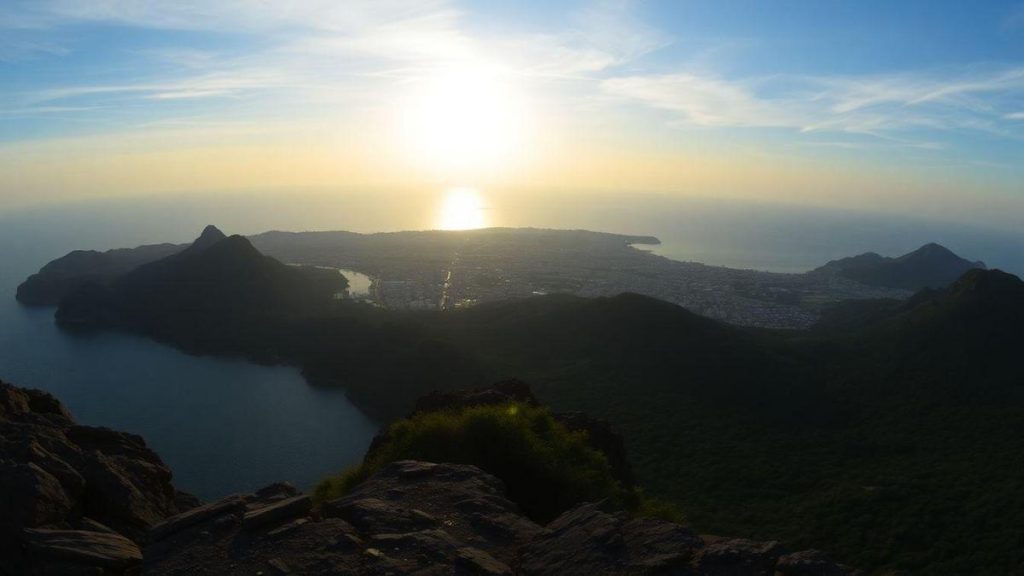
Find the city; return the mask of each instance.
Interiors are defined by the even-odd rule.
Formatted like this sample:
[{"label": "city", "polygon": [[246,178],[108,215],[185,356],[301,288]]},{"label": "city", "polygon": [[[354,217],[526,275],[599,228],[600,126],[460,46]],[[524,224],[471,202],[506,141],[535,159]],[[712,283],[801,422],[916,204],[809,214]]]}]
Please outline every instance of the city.
[{"label": "city", "polygon": [[701,315],[741,326],[782,329],[802,329],[813,325],[824,306],[846,300],[887,298],[903,299],[912,295],[909,290],[865,285],[824,269],[801,274],[770,273],[675,261],[636,247],[659,243],[654,237],[621,235],[578,230],[488,229],[483,230],[403,232],[362,235],[348,232],[264,233],[251,238],[257,248],[288,263],[334,267],[356,271],[372,278],[369,300],[384,308],[420,310],[461,308],[489,302],[556,293],[590,297],[611,296],[628,291],[675,303]]}]

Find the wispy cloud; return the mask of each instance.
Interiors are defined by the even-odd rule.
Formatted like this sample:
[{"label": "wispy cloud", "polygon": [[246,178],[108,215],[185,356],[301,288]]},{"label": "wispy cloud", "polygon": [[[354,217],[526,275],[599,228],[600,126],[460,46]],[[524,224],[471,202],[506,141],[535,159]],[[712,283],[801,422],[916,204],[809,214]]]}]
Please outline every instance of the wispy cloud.
[{"label": "wispy cloud", "polygon": [[[444,56],[445,49],[458,45],[457,21],[461,13],[446,0],[350,0],[343,2],[328,0],[297,0],[285,2],[268,2],[264,0],[177,1],[147,0],[13,0],[13,6],[0,9],[0,15],[7,15],[21,27],[36,29],[57,29],[63,26],[87,23],[99,23],[130,27],[182,31],[210,32],[228,36],[250,35],[259,39],[257,55],[279,54],[291,48],[295,54],[318,55],[358,54],[400,59]],[[172,48],[152,51],[154,57],[195,67],[211,63],[202,51]]]},{"label": "wispy cloud", "polygon": [[249,90],[266,89],[288,85],[287,75],[269,70],[249,71],[238,70],[227,73],[214,73],[198,75],[169,82],[102,85],[82,85],[66,87],[49,88],[36,92],[30,99],[38,103],[72,100],[82,97],[137,94],[150,99],[167,99],[231,95]]},{"label": "wispy cloud", "polygon": [[579,43],[584,46],[599,50],[613,56],[618,64],[627,62],[664,47],[672,42],[670,37],[644,22],[637,17],[635,6],[636,2],[628,0],[607,0],[593,3],[579,15]]},{"label": "wispy cloud", "polygon": [[11,32],[0,34],[0,63],[11,63],[49,56],[60,56],[68,53],[67,48],[50,41],[29,40],[15,37]]},{"label": "wispy cloud", "polygon": [[1008,31],[1015,31],[1024,30],[1024,3],[1021,3],[1011,10],[1003,20],[1002,25],[1003,30]]},{"label": "wispy cloud", "polygon": [[200,0],[181,0],[174,2],[159,0],[92,0],[85,2],[78,0],[13,0],[23,20],[54,25],[69,21],[114,23],[122,25],[149,28],[179,30],[199,30],[223,32],[263,32],[285,28],[298,28],[343,31],[372,25],[382,19],[403,18],[450,8],[446,0],[351,0],[344,2],[325,0],[298,0],[286,2],[269,2],[262,0],[220,0],[215,2]]},{"label": "wispy cloud", "polygon": [[[343,50],[400,59],[464,55],[474,42],[459,27],[462,11],[449,0],[294,0],[286,2],[268,2],[264,0],[181,0],[174,2],[159,0],[14,0],[18,20],[34,26],[56,26],[70,22],[99,22],[158,29],[212,31],[227,33],[275,33],[294,40],[293,48],[315,52]],[[603,0],[588,4],[575,17],[570,29],[559,35],[519,34],[521,40],[540,40],[542,45],[560,51],[555,60],[565,60],[570,52],[573,68],[599,69],[636,58],[669,43],[668,37],[637,18],[633,0]],[[497,44],[510,40],[499,38]]]},{"label": "wispy cloud", "polygon": [[677,113],[689,123],[700,126],[787,127],[802,127],[804,123],[792,99],[769,99],[758,97],[752,87],[746,83],[686,73],[675,74],[611,78],[602,82],[602,87],[607,93],[639,101],[652,107]]},{"label": "wispy cloud", "polygon": [[921,140],[900,138],[900,134],[918,131],[976,130],[1010,136],[1000,125],[1000,119],[1016,119],[1015,113],[1000,112],[1009,100],[1024,96],[1024,68],[1012,68],[986,73],[951,73],[946,75],[910,73],[881,76],[794,76],[733,80],[691,73],[615,77],[604,80],[600,86],[608,94],[674,113],[685,123],[696,126],[763,128],[787,128],[802,132],[837,132],[872,135],[890,141],[904,142],[907,146],[922,146]]},{"label": "wispy cloud", "polygon": [[489,47],[499,60],[506,62],[521,73],[532,76],[568,79],[580,79],[593,78],[601,73],[637,60],[668,45],[671,38],[636,18],[633,2],[622,0],[612,0],[601,2],[593,2],[574,18],[572,27],[558,34],[525,33],[497,39]]},{"label": "wispy cloud", "polygon": [[257,96],[266,90],[290,89],[308,102],[323,93],[334,103],[342,92],[353,96],[388,82],[401,85],[451,66],[485,67],[522,78],[588,80],[597,82],[597,76],[666,45],[668,38],[635,18],[632,2],[612,0],[590,4],[572,19],[573,25],[558,33],[507,30],[483,37],[467,32],[462,12],[448,0],[357,0],[341,3],[325,0],[282,2],[247,0],[165,2],[153,0],[40,0],[21,4],[23,13],[33,15],[33,21],[57,28],[69,24],[89,22],[175,30],[224,31],[229,34],[256,33],[260,47],[244,53],[223,54],[205,50],[154,47],[133,52],[154,62],[154,69],[115,85],[81,85],[51,86],[18,96],[22,103],[72,102],[135,98],[151,101]]},{"label": "wispy cloud", "polygon": [[30,117],[44,115],[52,115],[74,113],[85,112],[95,110],[95,107],[63,106],[30,106],[32,107],[12,108],[0,108],[0,116],[5,117]]},{"label": "wispy cloud", "polygon": [[881,104],[919,105],[931,102],[982,111],[988,108],[988,103],[975,97],[987,94],[1024,90],[1024,68],[1012,68],[1007,70],[979,74],[938,77],[919,74],[907,74],[877,77],[828,79],[819,80],[836,99],[833,109],[837,112],[848,112]]}]

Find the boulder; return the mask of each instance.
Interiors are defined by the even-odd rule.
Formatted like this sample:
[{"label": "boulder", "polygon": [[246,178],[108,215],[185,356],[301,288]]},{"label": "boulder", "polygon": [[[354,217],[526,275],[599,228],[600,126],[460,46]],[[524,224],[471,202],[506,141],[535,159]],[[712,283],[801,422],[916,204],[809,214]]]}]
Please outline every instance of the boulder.
[{"label": "boulder", "polygon": [[59,566],[70,564],[83,569],[90,567],[102,574],[125,574],[142,563],[142,552],[136,543],[116,533],[72,530],[25,529],[24,533],[30,556],[34,561],[37,572],[42,567],[47,567],[51,573],[59,573]]},{"label": "boulder", "polygon": [[190,521],[183,527],[179,518],[167,519],[166,524],[182,526],[168,536],[153,539],[145,551],[145,574],[175,574],[201,565],[211,574],[287,573],[282,568],[297,574],[465,574],[510,575],[521,546],[543,529],[521,515],[505,494],[501,481],[473,466],[404,461],[389,464],[346,497],[323,504],[319,511],[309,511],[307,496],[280,497],[280,490],[268,487],[253,494],[233,497],[235,502],[244,502],[243,520],[218,524],[217,514],[189,512]]},{"label": "boulder", "polygon": [[835,563],[823,552],[816,550],[806,550],[781,556],[775,566],[775,576],[852,576],[860,573],[847,566]]},{"label": "boulder", "polygon": [[512,572],[508,565],[498,560],[483,550],[465,545],[445,531],[435,529],[399,534],[383,534],[372,536],[370,543],[375,553],[368,554],[368,570],[401,574],[411,574],[430,566],[447,566],[452,572],[478,575],[511,576]]},{"label": "boulder", "polygon": [[759,576],[763,575],[772,576],[777,561],[782,554],[782,549],[776,541],[765,542],[734,538],[726,538],[706,537],[707,544],[701,552],[696,563],[699,573],[711,576],[744,575]]},{"label": "boulder", "polygon": [[499,560],[508,563],[515,557],[518,547],[540,531],[540,527],[522,516],[516,505],[505,497],[505,488],[500,480],[474,466],[449,464],[435,464],[412,461],[398,461],[387,465],[345,497],[323,505],[323,515],[335,514],[365,533],[399,533],[439,527],[464,542],[485,550]]},{"label": "boulder", "polygon": [[689,569],[689,565],[702,546],[702,541],[696,534],[679,525],[654,519],[631,519],[621,513],[603,512],[598,504],[589,503],[577,506],[552,521],[541,534],[523,547],[521,570],[523,574],[552,575],[558,574],[588,576],[595,574],[623,575],[669,573],[676,568]]},{"label": "boulder", "polygon": [[0,462],[0,517],[2,525],[15,530],[19,527],[36,526],[59,523],[71,514],[74,505],[57,479],[33,462],[23,463],[6,460]]},{"label": "boulder", "polygon": [[56,553],[66,548],[75,551],[102,550],[108,545],[122,552],[121,539],[140,544],[149,527],[167,516],[178,513],[197,503],[196,498],[173,489],[170,470],[139,436],[101,428],[78,425],[59,401],[45,392],[20,388],[0,381],[0,557],[12,574],[35,573],[57,561],[67,563],[73,560]]},{"label": "boulder", "polygon": [[436,526],[437,520],[428,514],[413,508],[405,508],[380,499],[367,497],[368,498],[345,498],[325,503],[322,512],[325,517],[331,517],[342,518],[364,532],[401,532],[419,530]]},{"label": "boulder", "polygon": [[245,499],[237,495],[232,495],[219,500],[196,507],[177,515],[170,517],[151,527],[148,538],[153,541],[157,541],[177,532],[201,522],[240,510],[245,505]]},{"label": "boulder", "polygon": [[286,520],[306,515],[312,509],[312,501],[308,495],[301,495],[281,500],[272,500],[269,504],[256,508],[245,513],[242,520],[243,528],[253,530],[267,525],[278,524]]}]

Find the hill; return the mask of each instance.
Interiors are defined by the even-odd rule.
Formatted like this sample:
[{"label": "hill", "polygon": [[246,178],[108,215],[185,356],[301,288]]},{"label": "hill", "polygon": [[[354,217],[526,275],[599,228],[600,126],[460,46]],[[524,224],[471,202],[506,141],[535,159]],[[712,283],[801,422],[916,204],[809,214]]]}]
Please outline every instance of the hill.
[{"label": "hill", "polygon": [[832,261],[811,272],[811,274],[838,275],[867,285],[916,291],[925,288],[942,288],[947,286],[965,272],[974,268],[985,269],[985,264],[981,262],[972,262],[958,256],[948,249],[938,244],[929,243],[911,252],[895,258],[884,257],[872,252]]},{"label": "hill", "polygon": [[75,250],[48,263],[18,286],[16,299],[23,304],[35,306],[56,306],[68,295],[87,285],[106,285],[138,267],[179,253],[191,247],[194,251],[198,251],[227,237],[215,226],[209,224],[192,244],[175,244],[167,243],[109,250],[104,252],[92,250]]},{"label": "hill", "polygon": [[55,306],[66,296],[86,284],[106,284],[140,265],[160,259],[180,251],[184,247],[174,244],[159,244],[111,250],[105,252],[77,250],[50,262],[18,286],[16,296],[17,300],[23,304],[37,306]]},{"label": "hill", "polygon": [[943,402],[985,402],[1024,391],[1024,381],[1021,377],[1019,351],[1023,343],[1020,328],[1024,323],[1024,282],[1015,276],[998,270],[971,269],[944,290],[926,290],[873,323],[859,336],[864,344],[884,353],[885,360],[879,363],[899,372],[887,376],[887,380],[899,380],[900,386],[889,393],[913,394],[914,401],[924,404]]},{"label": "hill", "polygon": [[260,253],[242,236],[226,237],[215,228],[209,226],[196,241],[185,249],[159,260],[141,265],[105,284],[84,284],[61,300],[56,315],[57,322],[65,327],[86,328],[117,327],[140,330],[156,337],[173,338],[172,334],[190,332],[222,318],[244,318],[306,314],[325,310],[338,292],[347,286],[345,279],[336,271],[290,267]]}]

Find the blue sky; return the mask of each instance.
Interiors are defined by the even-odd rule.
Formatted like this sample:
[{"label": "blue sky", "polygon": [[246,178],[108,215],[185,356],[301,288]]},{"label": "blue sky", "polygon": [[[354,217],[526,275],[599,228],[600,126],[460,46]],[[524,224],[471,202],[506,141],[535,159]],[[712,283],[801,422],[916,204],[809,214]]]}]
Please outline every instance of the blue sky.
[{"label": "blue sky", "polygon": [[[391,181],[396,163],[408,162],[407,180],[587,187],[613,178],[616,186],[690,193],[705,189],[736,195],[769,196],[778,192],[751,189],[779,164],[803,201],[856,205],[855,173],[885,194],[906,194],[908,206],[938,185],[951,214],[978,197],[987,198],[994,213],[1020,206],[1024,125],[1024,2],[814,1],[519,2],[438,0],[324,1],[3,0],[0,11],[0,171],[20,171],[0,185],[0,196],[11,204],[84,195],[255,185],[238,174],[256,157],[277,159],[298,149],[315,160],[294,164],[296,186]],[[413,95],[434,89],[440,78],[471,106],[487,101],[464,120],[457,105],[431,112]],[[172,176],[164,189],[144,181],[146,167],[166,175],[188,163],[187,153],[216,150],[222,170],[210,160],[186,180]],[[408,107],[448,123],[429,124],[435,136],[400,136]],[[431,156],[426,170],[405,151],[429,148],[473,162]],[[728,158],[758,167],[745,180],[734,177]],[[284,164],[273,170],[273,185],[290,184]],[[450,125],[464,142],[445,141],[438,126]],[[52,174],[65,158],[79,176]],[[127,167],[134,179],[105,173]],[[485,120],[489,115],[513,118],[514,122]],[[822,186],[829,176],[847,180]],[[685,174],[672,166],[691,164]]]}]

